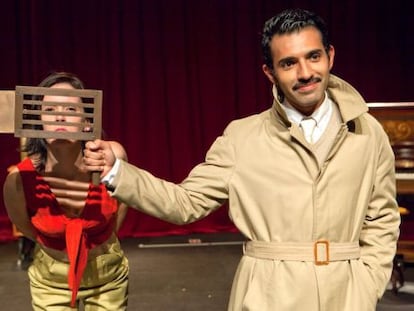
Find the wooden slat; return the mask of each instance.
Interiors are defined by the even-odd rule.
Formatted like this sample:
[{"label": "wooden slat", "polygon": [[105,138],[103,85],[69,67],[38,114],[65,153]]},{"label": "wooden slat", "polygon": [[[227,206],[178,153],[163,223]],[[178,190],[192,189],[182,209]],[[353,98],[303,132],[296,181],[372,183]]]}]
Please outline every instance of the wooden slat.
[{"label": "wooden slat", "polygon": [[[56,138],[82,140],[93,140],[101,137],[102,125],[102,91],[98,90],[82,89],[66,89],[23,86],[16,86],[15,97],[15,129],[14,133],[16,137]],[[75,126],[82,129],[86,126],[91,130],[88,132],[51,132],[43,130],[41,126],[46,124],[53,125],[63,125],[62,122],[54,121],[45,121],[39,120],[41,115],[81,116],[84,119],[88,118],[88,123],[73,123],[65,122],[64,126]],[[80,103],[42,101],[35,97],[39,96],[43,97],[47,95],[82,98]],[[83,108],[83,112],[79,113],[66,111],[65,112],[45,111],[40,109],[42,105],[53,106],[75,106]],[[94,112],[86,112],[85,109],[90,109]],[[34,128],[37,124],[41,128]]]},{"label": "wooden slat", "polygon": [[15,129],[15,137],[34,138],[42,138],[49,139],[47,138],[62,139],[81,140],[85,141],[92,140],[100,138],[95,136],[93,132],[53,132],[40,130],[24,129]]},{"label": "wooden slat", "polygon": [[13,133],[14,129],[14,122],[15,100],[15,91],[9,91],[11,90],[7,91],[0,91],[0,133]]}]

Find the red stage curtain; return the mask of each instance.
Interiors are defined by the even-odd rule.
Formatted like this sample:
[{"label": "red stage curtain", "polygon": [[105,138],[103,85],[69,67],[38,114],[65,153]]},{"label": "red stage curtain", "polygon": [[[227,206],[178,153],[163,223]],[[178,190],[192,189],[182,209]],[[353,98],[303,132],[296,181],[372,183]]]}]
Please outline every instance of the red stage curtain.
[{"label": "red stage curtain", "polygon": [[[0,32],[2,69],[0,73],[0,89],[13,89],[17,85],[37,85],[51,70],[63,70],[77,73],[89,88],[101,89],[104,93],[103,122],[106,138],[120,141],[126,147],[130,162],[168,180],[180,182],[194,165],[203,160],[205,152],[229,121],[263,110],[271,105],[271,88],[261,71],[260,33],[264,21],[281,10],[290,7],[302,7],[317,11],[328,22],[336,54],[334,72],[351,82],[368,101],[412,101],[411,82],[413,46],[411,32],[411,16],[407,1],[345,1],[203,0],[143,0],[107,1],[103,0],[39,1],[32,0],[18,1],[7,0],[1,2]],[[175,226],[130,210],[121,236],[137,236],[234,230],[225,207],[206,219],[184,227]],[[3,181],[8,166],[18,161],[17,140],[7,134],[0,134],[1,154],[0,176]],[[10,239],[10,225],[0,197],[0,240]]]}]

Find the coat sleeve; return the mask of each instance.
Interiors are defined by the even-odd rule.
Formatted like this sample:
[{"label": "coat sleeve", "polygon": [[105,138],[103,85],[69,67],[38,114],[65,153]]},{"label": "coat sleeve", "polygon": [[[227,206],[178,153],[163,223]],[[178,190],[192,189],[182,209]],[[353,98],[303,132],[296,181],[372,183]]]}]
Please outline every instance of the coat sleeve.
[{"label": "coat sleeve", "polygon": [[111,194],[121,201],[143,212],[158,218],[177,224],[183,224],[193,222],[206,216],[219,207],[228,199],[228,181],[232,173],[234,164],[233,148],[225,136],[220,136],[213,144],[207,154],[204,162],[196,166],[182,183],[176,184],[156,177],[144,170],[122,161],[118,173],[113,182],[116,190]]},{"label": "coat sleeve", "polygon": [[400,216],[396,199],[395,164],[393,152],[389,144],[388,137],[381,127],[379,142],[378,159],[375,176],[374,187],[360,237],[360,243],[362,252],[361,258],[371,275],[377,287],[378,299],[382,296],[390,280],[393,265],[393,261],[396,251],[396,244],[399,234]]}]

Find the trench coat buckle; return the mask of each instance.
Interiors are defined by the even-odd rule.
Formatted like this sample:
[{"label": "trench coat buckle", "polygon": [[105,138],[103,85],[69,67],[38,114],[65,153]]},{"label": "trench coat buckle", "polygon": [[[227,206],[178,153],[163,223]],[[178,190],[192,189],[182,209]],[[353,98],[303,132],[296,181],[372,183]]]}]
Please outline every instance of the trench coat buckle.
[{"label": "trench coat buckle", "polygon": [[314,243],[314,261],[315,265],[328,265],[329,263],[329,241],[325,240],[319,240]]}]

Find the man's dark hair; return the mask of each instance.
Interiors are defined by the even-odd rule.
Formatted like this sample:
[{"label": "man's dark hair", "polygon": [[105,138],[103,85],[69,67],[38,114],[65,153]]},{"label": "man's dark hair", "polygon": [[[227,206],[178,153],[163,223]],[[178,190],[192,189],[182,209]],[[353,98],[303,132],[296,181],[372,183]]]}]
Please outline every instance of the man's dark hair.
[{"label": "man's dark hair", "polygon": [[326,52],[328,53],[330,44],[329,40],[327,27],[323,19],[315,13],[301,9],[290,9],[282,12],[266,21],[263,28],[262,37],[262,50],[264,62],[269,68],[273,69],[273,64],[272,55],[270,47],[270,43],[274,35],[278,35],[289,34],[294,32],[298,32],[303,29],[310,26],[315,27],[321,34],[322,38],[322,42]]}]

